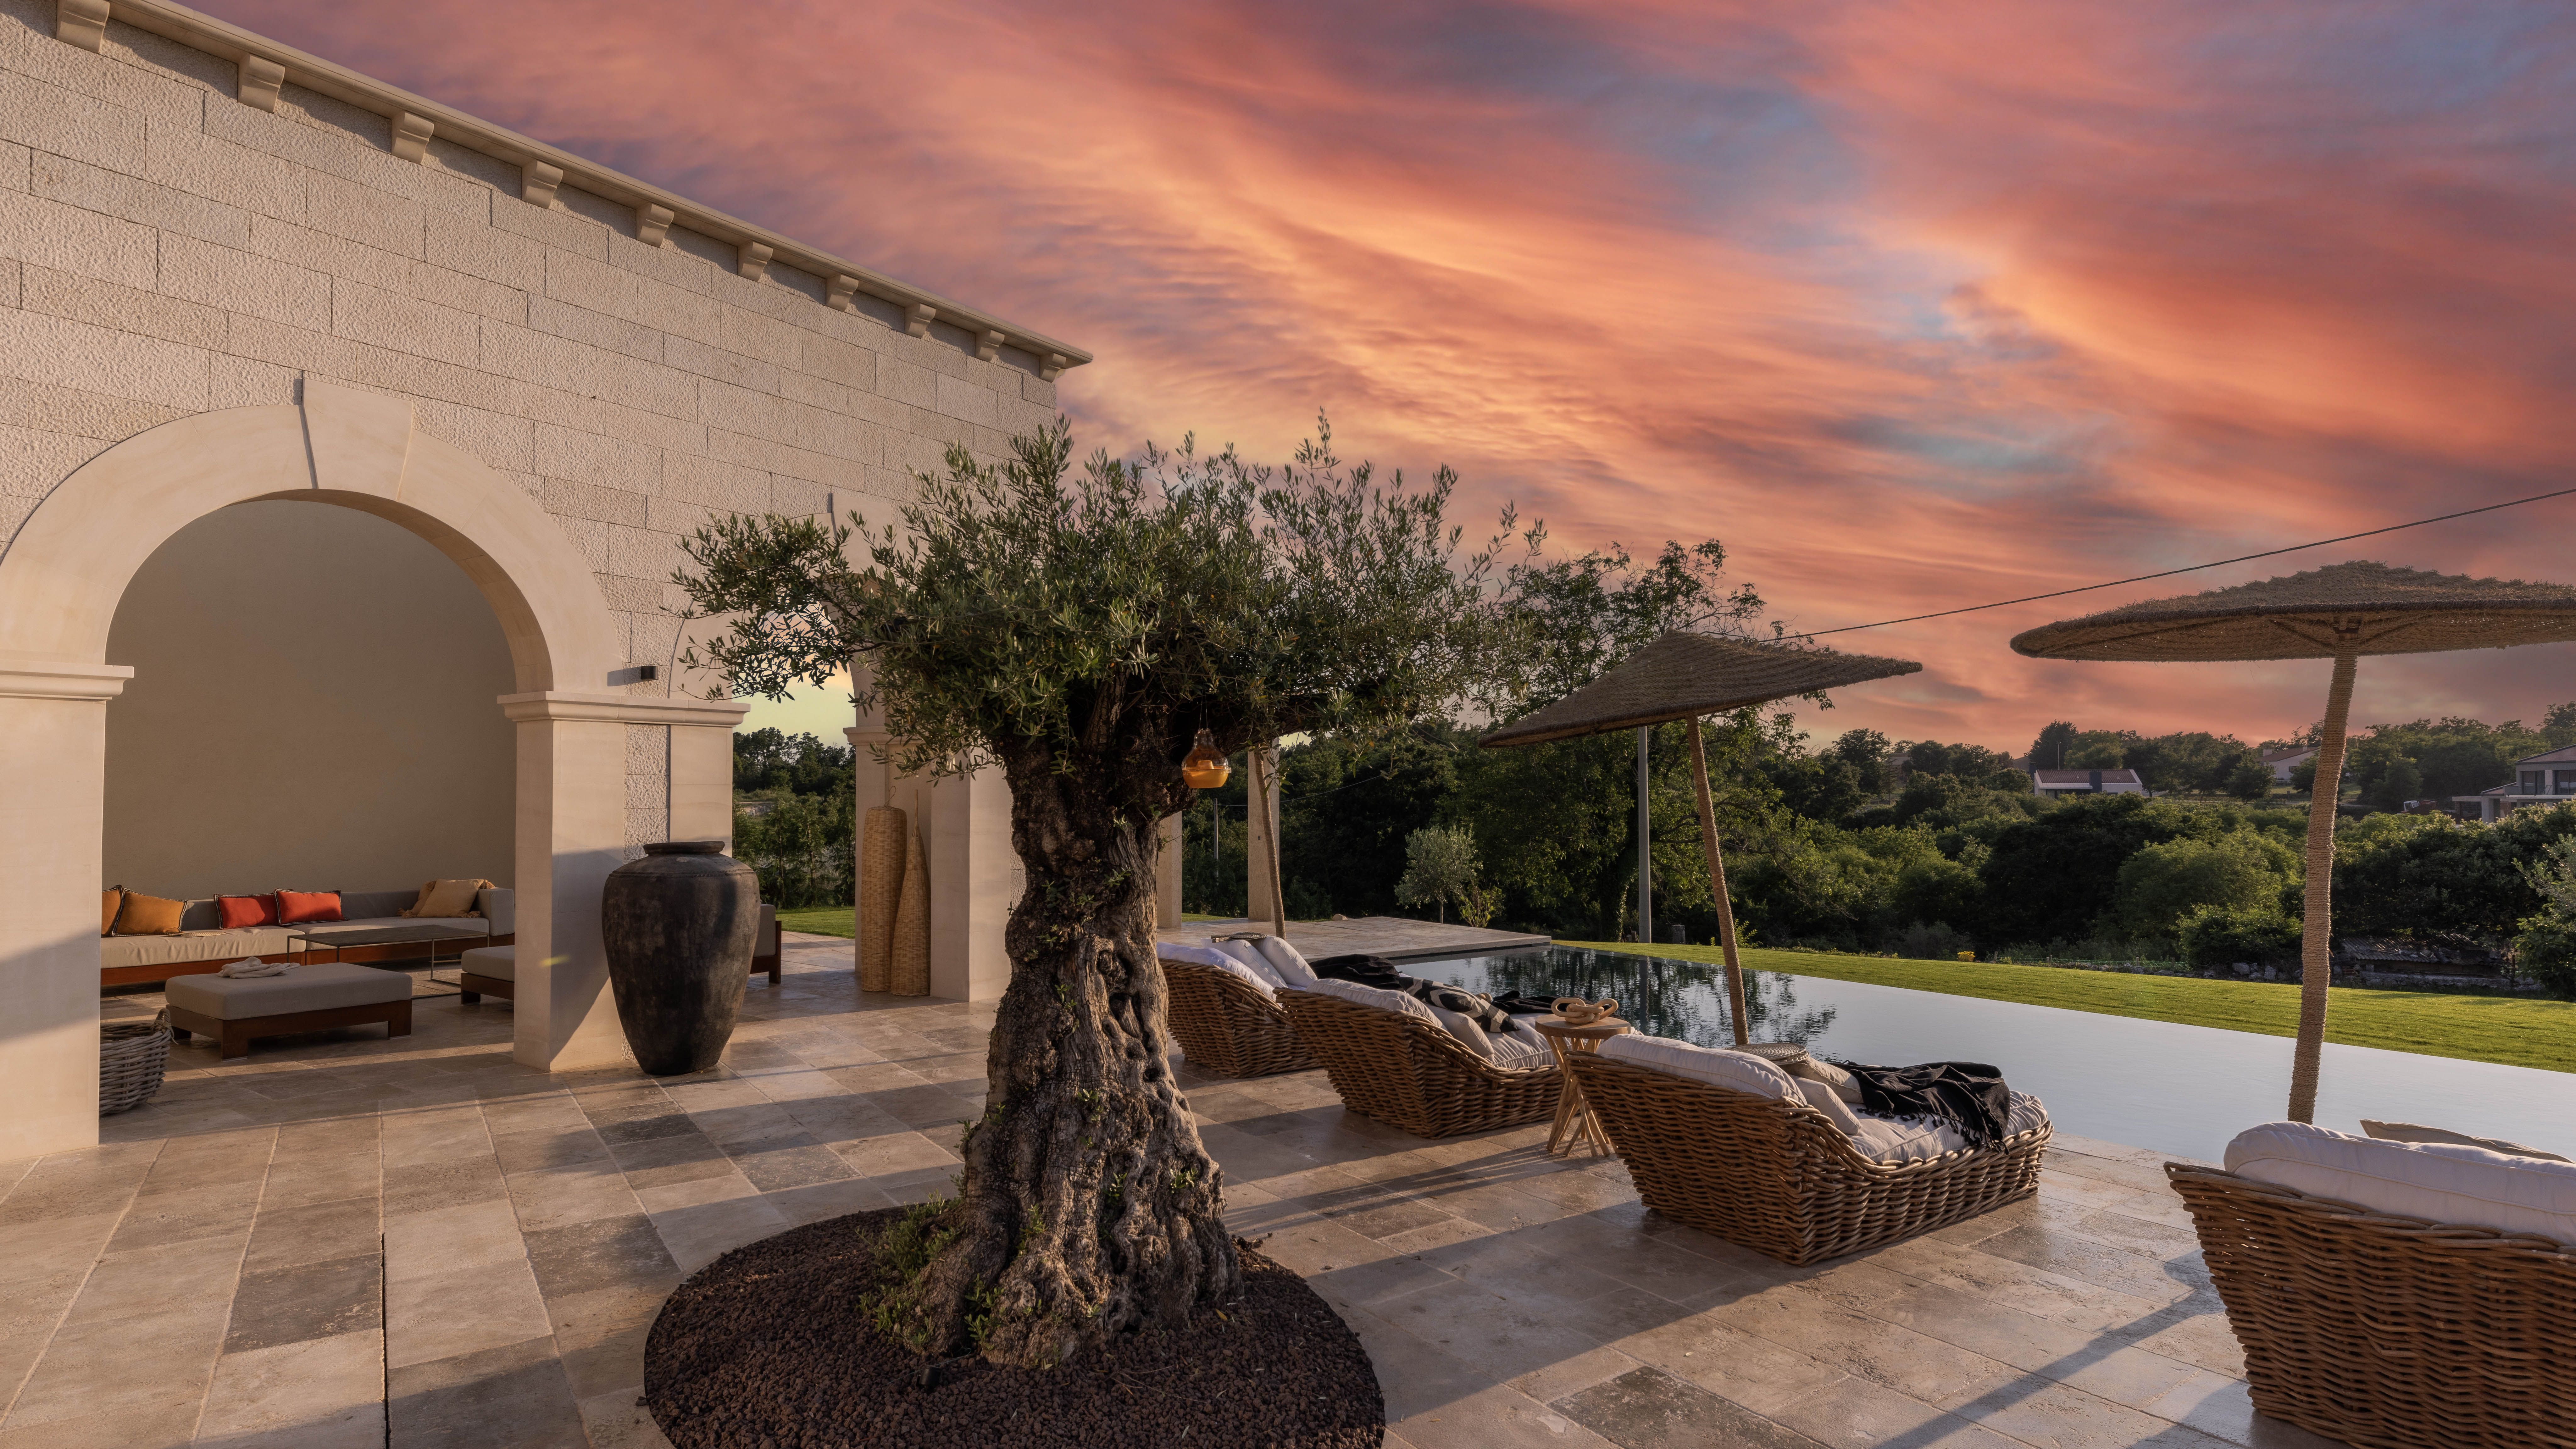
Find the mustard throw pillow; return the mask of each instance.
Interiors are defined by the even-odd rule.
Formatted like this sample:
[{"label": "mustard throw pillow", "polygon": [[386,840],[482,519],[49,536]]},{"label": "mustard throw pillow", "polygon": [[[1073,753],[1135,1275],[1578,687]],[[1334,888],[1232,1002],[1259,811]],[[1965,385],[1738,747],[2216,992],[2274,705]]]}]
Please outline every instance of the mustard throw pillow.
[{"label": "mustard throw pillow", "polygon": [[101,937],[113,934],[114,924],[122,905],[125,893],[123,887],[116,886],[104,889],[102,899],[102,918]]},{"label": "mustard throw pillow", "polygon": [[181,921],[186,905],[184,901],[127,892],[124,896],[111,934],[123,936],[176,934],[181,930]]},{"label": "mustard throw pillow", "polygon": [[402,916],[423,918],[478,916],[477,903],[478,891],[491,887],[491,882],[478,879],[440,879],[424,883],[414,906],[400,912]]}]

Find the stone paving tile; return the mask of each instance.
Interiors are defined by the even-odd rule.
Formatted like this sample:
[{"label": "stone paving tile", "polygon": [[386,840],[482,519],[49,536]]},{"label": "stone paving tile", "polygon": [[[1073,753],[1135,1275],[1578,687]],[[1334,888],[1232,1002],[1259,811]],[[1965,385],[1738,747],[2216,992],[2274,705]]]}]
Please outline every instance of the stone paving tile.
[{"label": "stone paving tile", "polygon": [[[844,941],[793,940],[783,989],[756,983],[725,1061],[711,1072],[655,1082],[618,1070],[547,1076],[510,1061],[508,1005],[467,1007],[427,985],[412,1038],[318,1033],[225,1065],[202,1043],[177,1051],[160,1100],[102,1124],[102,1147],[0,1168],[0,1447],[212,1444],[263,1449],[470,1445],[668,1446],[638,1405],[644,1337],[670,1288],[725,1250],[794,1226],[952,1191],[958,1126],[979,1111],[990,1007],[857,996]],[[1345,1112],[1320,1071],[1240,1082],[1201,1077],[1181,1061],[1177,1070],[1226,1185],[1229,1225],[1310,1279],[1369,1346],[1388,1400],[1390,1449],[1707,1445],[2211,1446],[2311,1449],[2326,1443],[2255,1415],[2190,1230],[2153,1153],[2065,1136],[2050,1153],[2039,1196],[1913,1241],[1796,1269],[1647,1213],[1615,1159],[1547,1159],[1543,1126],[1430,1143]],[[148,1015],[158,996],[138,991],[109,999],[110,1016]]]}]

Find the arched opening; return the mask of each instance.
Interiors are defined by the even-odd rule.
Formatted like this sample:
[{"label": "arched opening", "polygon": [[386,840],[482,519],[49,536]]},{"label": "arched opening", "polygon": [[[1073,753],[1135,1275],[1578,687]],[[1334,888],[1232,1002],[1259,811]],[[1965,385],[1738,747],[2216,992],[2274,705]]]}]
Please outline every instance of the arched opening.
[{"label": "arched opening", "polygon": [[[471,579],[436,548],[403,526],[367,513],[298,499],[251,501],[219,509],[172,533],[136,571],[115,608],[106,662],[133,668],[134,678],[108,707],[101,884],[191,902],[192,930],[214,925],[216,896],[262,896],[279,888],[340,893],[359,917],[427,880],[483,878],[507,888],[514,873],[514,729],[494,703],[515,688],[512,658],[500,622]],[[123,941],[105,948],[112,984],[118,955],[205,958],[239,946],[219,938],[193,942]],[[418,948],[367,953],[379,966],[424,954]]]}]

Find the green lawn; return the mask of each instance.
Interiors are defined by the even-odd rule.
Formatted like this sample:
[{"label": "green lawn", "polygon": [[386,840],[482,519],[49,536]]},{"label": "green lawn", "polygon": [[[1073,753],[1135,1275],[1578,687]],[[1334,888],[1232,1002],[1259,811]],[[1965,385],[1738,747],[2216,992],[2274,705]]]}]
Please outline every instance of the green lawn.
[{"label": "green lawn", "polygon": [[781,910],[777,915],[781,929],[850,938],[855,936],[854,907]]},{"label": "green lawn", "polygon": [[[2296,984],[2162,977],[2027,965],[1909,960],[1751,949],[1742,952],[1745,966],[1778,972],[2281,1036],[2295,1036],[2299,996]],[[2326,1040],[2339,1043],[2576,1073],[2576,1003],[2520,998],[2347,988],[2330,989]],[[1714,963],[1722,958],[1715,946],[1659,946],[1656,955]],[[1562,942],[1611,952],[1633,949],[1618,944]]]}]

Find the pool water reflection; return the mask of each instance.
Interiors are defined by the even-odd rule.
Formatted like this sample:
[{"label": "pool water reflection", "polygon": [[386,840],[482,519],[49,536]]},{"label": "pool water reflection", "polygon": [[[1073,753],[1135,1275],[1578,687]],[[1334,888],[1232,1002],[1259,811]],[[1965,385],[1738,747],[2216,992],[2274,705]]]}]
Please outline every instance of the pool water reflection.
[{"label": "pool water reflection", "polygon": [[[2286,1038],[1763,971],[1745,972],[1752,1039],[1797,1041],[1824,1058],[1892,1065],[1947,1059],[1993,1063],[2014,1087],[2040,1095],[2061,1131],[2213,1162],[2241,1129],[2282,1118],[2293,1044]],[[2576,1078],[2569,1074],[2328,1043],[2325,1049],[2317,1123],[2355,1133],[2361,1117],[2436,1125],[2576,1156]],[[1504,955],[1403,964],[1406,971],[1475,991],[1617,999],[1622,1017],[1647,1033],[1719,1047],[1732,1041],[1721,967],[1704,963],[1562,947]]]}]

